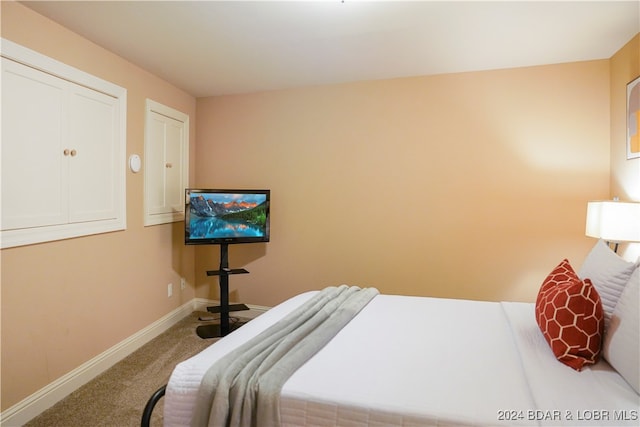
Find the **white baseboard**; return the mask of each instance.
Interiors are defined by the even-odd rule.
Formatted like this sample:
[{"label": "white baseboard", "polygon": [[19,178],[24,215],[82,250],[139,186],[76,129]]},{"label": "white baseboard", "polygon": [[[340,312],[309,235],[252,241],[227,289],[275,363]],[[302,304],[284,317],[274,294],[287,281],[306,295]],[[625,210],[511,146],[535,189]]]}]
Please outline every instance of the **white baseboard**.
[{"label": "white baseboard", "polygon": [[[219,301],[200,298],[195,298],[174,310],[167,315],[66,374],[11,407],[0,413],[0,426],[7,427],[15,427],[23,425],[94,378],[162,333],[194,311],[206,311],[207,306],[218,305]],[[239,312],[243,318],[254,318],[268,310],[270,307],[247,305],[251,310]]]},{"label": "white baseboard", "polygon": [[41,413],[127,356],[174,325],[179,321],[194,311],[199,309],[199,299],[193,299],[126,339],[66,374],[4,411],[0,415],[0,426],[8,427],[21,426]]}]

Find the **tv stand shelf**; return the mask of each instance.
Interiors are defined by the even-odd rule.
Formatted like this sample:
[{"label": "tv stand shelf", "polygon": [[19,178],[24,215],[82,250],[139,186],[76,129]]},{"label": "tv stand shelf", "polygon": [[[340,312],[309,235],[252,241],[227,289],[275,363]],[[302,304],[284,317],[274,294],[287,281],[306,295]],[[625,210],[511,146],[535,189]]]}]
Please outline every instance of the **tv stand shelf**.
[{"label": "tv stand shelf", "polygon": [[[228,307],[227,313],[231,312],[249,310],[249,307],[244,304],[229,304]],[[210,306],[212,307],[207,307],[207,311],[211,313],[217,314],[218,313],[222,313],[223,307],[219,306]]]},{"label": "tv stand shelf", "polygon": [[250,272],[245,269],[230,269],[228,266],[228,244],[221,244],[220,255],[220,266],[218,270],[211,270],[206,272],[207,276],[219,276],[220,296],[220,306],[215,306],[207,307],[207,311],[211,313],[220,313],[220,324],[206,325],[201,325],[196,328],[196,332],[202,339],[226,336],[230,331],[230,325],[229,312],[248,310],[250,309],[244,304],[229,304],[229,299],[228,276],[234,274],[247,274]]},{"label": "tv stand shelf", "polygon": [[225,269],[215,270],[211,270],[206,272],[207,276],[219,276],[231,274],[247,274],[250,272],[245,269],[231,269],[227,268]]}]

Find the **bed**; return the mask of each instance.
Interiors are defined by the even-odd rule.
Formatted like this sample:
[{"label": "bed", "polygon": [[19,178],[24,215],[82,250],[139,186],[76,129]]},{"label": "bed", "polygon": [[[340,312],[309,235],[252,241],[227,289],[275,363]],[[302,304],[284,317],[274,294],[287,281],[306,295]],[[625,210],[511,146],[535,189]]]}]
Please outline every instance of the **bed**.
[{"label": "bed", "polygon": [[[598,278],[603,313],[610,335],[602,337],[603,349],[593,364],[587,363],[578,370],[560,361],[538,322],[538,301],[534,303],[473,301],[424,297],[374,294],[343,327],[284,380],[275,402],[278,420],[257,416],[258,425],[310,426],[435,426],[520,425],[639,425],[640,395],[638,391],[638,290],[640,279],[638,264],[615,259],[597,244],[579,273]],[[164,406],[164,426],[216,425],[212,418],[203,421],[196,415],[201,408],[203,378],[218,361],[238,358],[238,349],[280,325],[292,322],[290,314],[319,296],[324,290],[297,295],[261,315],[195,356],[177,365],[167,385]],[[549,277],[557,280],[557,267]],[[612,287],[612,278],[621,285]],[[256,417],[246,425],[256,425]]]}]

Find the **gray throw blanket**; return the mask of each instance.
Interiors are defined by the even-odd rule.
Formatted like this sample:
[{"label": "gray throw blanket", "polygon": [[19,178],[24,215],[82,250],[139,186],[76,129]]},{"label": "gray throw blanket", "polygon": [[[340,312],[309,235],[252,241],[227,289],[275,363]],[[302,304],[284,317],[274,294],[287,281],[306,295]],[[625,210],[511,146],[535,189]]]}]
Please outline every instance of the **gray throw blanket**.
[{"label": "gray throw blanket", "polygon": [[210,367],[202,379],[192,422],[193,427],[211,426],[215,427],[230,426],[242,426],[251,427],[280,425],[279,400],[281,388],[292,374],[323,347],[372,299],[379,293],[375,288],[362,288],[343,285],[324,289],[280,321],[220,359]]}]

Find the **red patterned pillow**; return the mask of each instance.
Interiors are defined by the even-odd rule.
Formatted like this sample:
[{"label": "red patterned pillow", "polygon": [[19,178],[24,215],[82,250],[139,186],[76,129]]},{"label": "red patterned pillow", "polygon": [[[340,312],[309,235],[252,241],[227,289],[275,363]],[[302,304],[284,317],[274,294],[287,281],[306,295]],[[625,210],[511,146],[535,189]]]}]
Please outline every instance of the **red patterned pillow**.
[{"label": "red patterned pillow", "polygon": [[581,280],[570,265],[569,261],[565,259],[552,271],[542,284],[537,297],[535,311],[537,322],[545,338],[557,359],[563,363],[579,371],[586,365],[595,363],[598,359],[601,348],[604,326],[604,316],[601,300],[595,288],[589,279]]}]

